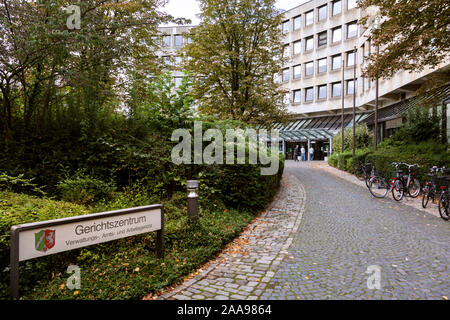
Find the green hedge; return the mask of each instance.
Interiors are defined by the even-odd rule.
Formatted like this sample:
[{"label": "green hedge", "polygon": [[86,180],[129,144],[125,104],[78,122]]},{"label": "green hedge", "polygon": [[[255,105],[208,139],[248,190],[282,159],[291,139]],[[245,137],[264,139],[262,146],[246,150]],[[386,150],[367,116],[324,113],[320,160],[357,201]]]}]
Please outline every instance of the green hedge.
[{"label": "green hedge", "polygon": [[358,164],[360,160],[364,162],[370,162],[374,163],[377,169],[385,174],[386,178],[392,177],[395,173],[395,169],[391,164],[394,162],[403,162],[411,164],[418,164],[419,168],[417,172],[419,178],[423,183],[427,178],[427,174],[432,166],[445,166],[450,168],[450,153],[447,146],[434,141],[422,142],[414,143],[400,142],[389,139],[379,145],[378,150],[374,152],[367,149],[357,150],[355,159],[352,159],[352,152],[336,153],[331,156],[328,161],[329,165],[349,172],[354,173],[354,163]]}]

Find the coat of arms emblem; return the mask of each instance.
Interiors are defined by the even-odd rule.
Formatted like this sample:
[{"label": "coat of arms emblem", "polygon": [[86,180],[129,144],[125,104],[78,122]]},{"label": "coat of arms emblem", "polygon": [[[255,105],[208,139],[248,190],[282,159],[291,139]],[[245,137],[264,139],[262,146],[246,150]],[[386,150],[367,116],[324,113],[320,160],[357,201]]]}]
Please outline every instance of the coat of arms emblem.
[{"label": "coat of arms emblem", "polygon": [[35,234],[35,246],[36,250],[43,252],[45,252],[50,249],[54,247],[55,243],[55,230],[43,230]]}]

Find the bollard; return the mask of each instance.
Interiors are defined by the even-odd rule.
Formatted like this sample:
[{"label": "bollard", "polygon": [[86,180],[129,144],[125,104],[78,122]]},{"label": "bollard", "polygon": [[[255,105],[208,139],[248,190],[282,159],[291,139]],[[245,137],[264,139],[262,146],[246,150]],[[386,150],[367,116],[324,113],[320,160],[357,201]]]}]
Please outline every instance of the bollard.
[{"label": "bollard", "polygon": [[188,216],[190,220],[197,220],[198,218],[199,204],[198,186],[199,184],[197,180],[188,180],[187,183],[187,198]]}]

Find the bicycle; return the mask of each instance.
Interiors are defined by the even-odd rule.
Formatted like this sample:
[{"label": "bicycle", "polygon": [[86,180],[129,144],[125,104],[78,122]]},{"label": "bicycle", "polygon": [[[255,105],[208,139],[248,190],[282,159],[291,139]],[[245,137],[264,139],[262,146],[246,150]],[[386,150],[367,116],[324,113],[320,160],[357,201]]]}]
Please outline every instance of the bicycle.
[{"label": "bicycle", "polygon": [[[441,195],[439,201],[438,207],[441,218],[447,221],[450,220],[450,193],[447,185],[443,185],[439,188],[441,188]],[[448,182],[450,179],[447,178]]]},{"label": "bicycle", "polygon": [[371,175],[368,181],[368,188],[371,194],[376,198],[384,198],[390,190],[391,186],[388,182],[388,181],[381,172],[378,172],[374,166],[372,169]]},{"label": "bicycle", "polygon": [[[421,188],[419,180],[415,178],[415,174],[411,169],[418,166],[417,164],[411,165],[410,164],[393,162],[392,164],[396,169],[396,176],[392,180],[392,185],[391,189],[394,200],[398,201],[402,200],[406,192],[410,197],[415,198],[419,195]],[[408,174],[403,176],[403,170],[399,170],[399,166],[403,165],[408,168]]]},{"label": "bicycle", "polygon": [[365,163],[361,161],[359,161],[359,165],[355,170],[355,176],[361,181],[365,181],[367,187],[369,187],[369,182],[370,178],[374,175],[374,171],[375,167],[372,163]]},{"label": "bicycle", "polygon": [[438,182],[443,179],[441,178],[443,177],[439,177],[439,173],[444,174],[446,169],[445,167],[441,168],[436,167],[438,166],[432,166],[434,167],[430,168],[430,173],[427,175],[432,179],[430,180],[425,182],[425,185],[423,189],[422,202],[422,208],[426,208],[429,202],[429,201],[431,197],[433,204],[437,198],[438,194],[438,188],[442,185]]}]

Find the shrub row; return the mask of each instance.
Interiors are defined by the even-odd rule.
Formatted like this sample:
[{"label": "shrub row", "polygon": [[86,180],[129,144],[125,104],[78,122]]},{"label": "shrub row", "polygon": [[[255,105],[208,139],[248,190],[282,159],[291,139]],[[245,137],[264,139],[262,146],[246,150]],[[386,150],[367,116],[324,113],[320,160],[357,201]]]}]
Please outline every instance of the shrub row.
[{"label": "shrub row", "polygon": [[445,167],[450,168],[450,153],[447,146],[434,141],[420,142],[415,144],[388,139],[379,145],[378,151],[374,152],[369,149],[358,149],[353,159],[351,150],[343,153],[335,153],[329,159],[328,164],[339,169],[354,173],[355,165],[359,165],[359,161],[368,162],[373,163],[378,170],[385,173],[387,178],[391,177],[395,174],[395,169],[391,164],[394,162],[402,162],[412,164],[418,164],[419,168],[416,171],[421,182],[425,181],[430,168],[434,166]]}]

